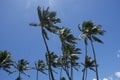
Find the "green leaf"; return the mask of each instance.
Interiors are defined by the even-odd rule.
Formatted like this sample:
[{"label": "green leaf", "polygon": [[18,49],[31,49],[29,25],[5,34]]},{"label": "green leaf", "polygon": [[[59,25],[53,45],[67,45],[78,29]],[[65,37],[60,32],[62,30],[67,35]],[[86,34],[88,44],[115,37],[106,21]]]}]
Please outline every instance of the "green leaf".
[{"label": "green leaf", "polygon": [[39,20],[42,21],[43,19],[43,13],[42,8],[38,6],[38,8],[37,8]]},{"label": "green leaf", "polygon": [[95,36],[92,36],[93,40],[95,41],[103,44],[103,43],[100,39]]},{"label": "green leaf", "polygon": [[50,12],[49,15],[50,18],[54,18],[56,16],[56,12]]},{"label": "green leaf", "polygon": [[28,24],[31,26],[38,26],[38,24],[32,23]]}]

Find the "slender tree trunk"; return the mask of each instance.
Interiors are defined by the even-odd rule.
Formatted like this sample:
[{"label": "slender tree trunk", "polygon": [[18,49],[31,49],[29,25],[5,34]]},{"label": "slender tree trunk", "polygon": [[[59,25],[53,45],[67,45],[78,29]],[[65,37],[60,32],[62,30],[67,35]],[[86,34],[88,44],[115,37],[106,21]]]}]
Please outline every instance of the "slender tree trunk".
[{"label": "slender tree trunk", "polygon": [[68,69],[67,71],[65,67],[64,69],[63,65],[62,67],[66,74],[69,80],[71,80],[71,79]]},{"label": "slender tree trunk", "polygon": [[19,70],[18,77],[20,79],[21,79],[21,75],[19,74],[21,74]]},{"label": "slender tree trunk", "polygon": [[49,75],[49,79],[52,80],[50,79],[54,80],[54,78],[51,66],[51,57],[49,49],[44,35],[43,32],[44,28],[43,30],[43,27],[41,27],[42,33],[42,35],[44,42],[47,52],[48,56],[47,60],[48,64],[48,68],[49,72],[48,71]]},{"label": "slender tree trunk", "polygon": [[62,74],[62,69],[61,67],[60,74],[60,80],[61,80]]},{"label": "slender tree trunk", "polygon": [[85,38],[84,42],[85,44],[85,54],[84,67],[82,80],[85,80],[85,76],[87,75],[86,70],[86,57],[88,56],[87,51],[87,42]]},{"label": "slender tree trunk", "polygon": [[86,67],[85,76],[85,80],[87,80],[87,69]]},{"label": "slender tree trunk", "polygon": [[69,80],[72,80],[68,71],[66,71],[67,77],[68,75]]},{"label": "slender tree trunk", "polygon": [[85,71],[86,69],[84,67],[83,72],[82,80],[84,80],[85,75]]},{"label": "slender tree trunk", "polygon": [[94,47],[93,43],[92,38],[90,38],[92,49],[94,57],[95,63],[96,76],[96,79],[99,80],[98,69],[96,56]]},{"label": "slender tree trunk", "polygon": [[38,69],[36,72],[36,80],[38,80]]},{"label": "slender tree trunk", "polygon": [[73,71],[72,60],[71,61],[71,80],[73,80]]}]

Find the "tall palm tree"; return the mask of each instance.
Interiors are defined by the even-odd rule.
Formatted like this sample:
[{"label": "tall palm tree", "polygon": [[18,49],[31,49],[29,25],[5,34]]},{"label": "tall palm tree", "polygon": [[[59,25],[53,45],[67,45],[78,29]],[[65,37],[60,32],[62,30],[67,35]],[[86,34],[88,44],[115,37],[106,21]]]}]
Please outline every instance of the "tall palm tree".
[{"label": "tall palm tree", "polygon": [[60,37],[61,42],[62,44],[62,48],[61,46],[63,55],[61,59],[58,59],[62,61],[59,61],[62,66],[61,66],[66,73],[69,79],[69,80],[73,80],[73,68],[77,69],[77,66],[79,66],[79,63],[76,61],[79,59],[78,55],[80,52],[79,53],[80,49],[79,48],[75,48],[77,47],[75,46],[77,38],[76,38],[71,34],[71,30],[67,28],[61,28],[59,37]]},{"label": "tall palm tree", "polygon": [[46,56],[47,55],[50,57],[48,58],[47,59],[48,66],[49,80],[54,80],[53,71],[52,73],[51,61],[50,63],[51,60],[50,51],[47,44],[46,39],[49,40],[49,38],[46,31],[47,29],[48,31],[53,33],[56,34],[58,33],[59,27],[54,24],[59,23],[60,23],[60,19],[56,17],[56,12],[49,12],[49,7],[45,10],[40,7],[37,8],[38,14],[38,18],[39,16],[40,23],[38,24],[31,23],[30,25],[33,26],[40,26],[41,28],[42,35],[44,42],[47,52]]},{"label": "tall palm tree", "polygon": [[9,52],[5,50],[6,51],[0,51],[0,69],[2,69],[7,72],[9,73],[13,73],[12,72],[10,69],[13,65],[13,61]]},{"label": "tall palm tree", "polygon": [[93,41],[99,42],[100,43],[104,43],[96,36],[99,35],[103,35],[105,31],[103,30],[101,30],[101,25],[93,25],[95,24],[91,21],[84,21],[82,25],[82,30],[79,26],[79,29],[82,33],[81,38],[84,38],[85,40],[85,46],[87,44],[87,40],[91,40],[90,41],[92,48],[94,58],[95,62],[96,67],[95,65],[96,75],[96,79],[99,80],[98,69],[96,57],[95,49],[94,48]]},{"label": "tall palm tree", "polygon": [[39,74],[38,73],[39,71],[44,74],[47,74],[45,72],[46,68],[46,64],[41,60],[38,60],[38,62],[35,62],[35,68],[32,69],[35,69],[37,71],[36,76],[36,80],[38,80],[38,76]]},{"label": "tall palm tree", "polygon": [[[79,39],[84,38],[85,50],[85,56],[84,60],[85,58],[84,63],[86,63],[86,56],[88,56],[88,51],[87,53],[88,49],[88,45],[87,40],[88,40],[86,35],[82,33],[82,36],[81,34],[79,38],[81,38]],[[85,78],[85,75],[87,71],[87,69],[85,65],[84,66],[83,64],[84,68],[82,72],[83,72],[82,80],[86,79]],[[81,28],[80,27],[80,23],[78,26],[78,29],[82,32]]]},{"label": "tall palm tree", "polygon": [[25,76],[31,77],[29,75],[24,72],[31,69],[29,66],[29,65],[28,61],[24,60],[25,59],[20,59],[20,61],[19,59],[17,63],[15,62],[14,66],[16,70],[15,72],[18,72],[18,76],[16,80],[22,80],[21,75],[22,74],[27,75]]}]

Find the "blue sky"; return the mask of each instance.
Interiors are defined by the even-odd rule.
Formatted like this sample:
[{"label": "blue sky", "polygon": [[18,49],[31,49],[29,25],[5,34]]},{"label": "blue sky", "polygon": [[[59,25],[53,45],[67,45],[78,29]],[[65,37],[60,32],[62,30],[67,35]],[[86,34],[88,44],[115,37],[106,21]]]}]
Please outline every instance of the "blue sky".
[{"label": "blue sky", "polygon": [[[61,18],[62,22],[58,25],[69,27],[68,28],[72,29],[73,34],[77,37],[80,33],[77,27],[78,24],[82,24],[83,21],[91,20],[96,24],[100,24],[102,25],[102,29],[106,30],[105,36],[99,37],[104,41],[104,45],[98,44],[94,45],[96,46],[97,57],[99,66],[99,70],[100,80],[120,80],[120,47],[119,43],[120,39],[119,34],[120,36],[120,23],[120,1],[118,0],[1,0],[0,3],[0,50],[7,50],[12,53],[11,54],[15,61],[16,60],[23,58],[27,60],[33,65],[34,61],[38,60],[39,58],[44,60],[45,59],[43,54],[45,53],[45,50],[39,26],[38,28],[30,27],[28,24],[32,22],[39,23],[39,21],[37,13],[37,6],[40,6],[45,8],[48,6],[51,8],[49,9],[57,12],[57,16]],[[58,53],[59,53],[60,49],[60,43],[58,43],[58,39],[55,35],[51,34],[50,37],[49,45],[53,45],[49,48],[54,51]],[[0,70],[0,79],[5,80],[13,80],[17,77],[17,73],[16,75],[13,74],[9,76],[4,72]],[[33,75],[31,77],[26,79],[31,80],[35,79],[34,74],[35,76],[35,74],[34,70],[33,72],[28,72]],[[90,80],[94,80],[95,76],[91,72],[88,76]],[[79,45],[83,52],[83,48],[84,49],[82,41],[78,43],[78,47]],[[75,74],[75,80],[78,80],[78,76],[82,76],[81,72],[80,74]],[[44,80],[44,77],[40,78]]]}]

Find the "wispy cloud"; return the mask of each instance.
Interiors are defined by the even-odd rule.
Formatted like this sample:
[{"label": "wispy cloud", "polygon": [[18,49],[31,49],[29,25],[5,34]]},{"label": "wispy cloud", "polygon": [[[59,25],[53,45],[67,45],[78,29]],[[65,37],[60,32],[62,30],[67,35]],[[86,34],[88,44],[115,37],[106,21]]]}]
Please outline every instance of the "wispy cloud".
[{"label": "wispy cloud", "polygon": [[117,58],[120,58],[120,48],[117,52]]},{"label": "wispy cloud", "polygon": [[107,78],[103,78],[103,80],[110,80]]},{"label": "wispy cloud", "polygon": [[[113,77],[110,76],[110,77],[104,77],[104,78],[99,79],[99,80],[113,80]],[[93,80],[98,80],[94,78]],[[114,80],[115,80],[115,79]]]},{"label": "wispy cloud", "polygon": [[96,80],[98,79],[94,79],[92,80]]},{"label": "wispy cloud", "polygon": [[120,72],[115,72],[115,76],[120,79]]}]

